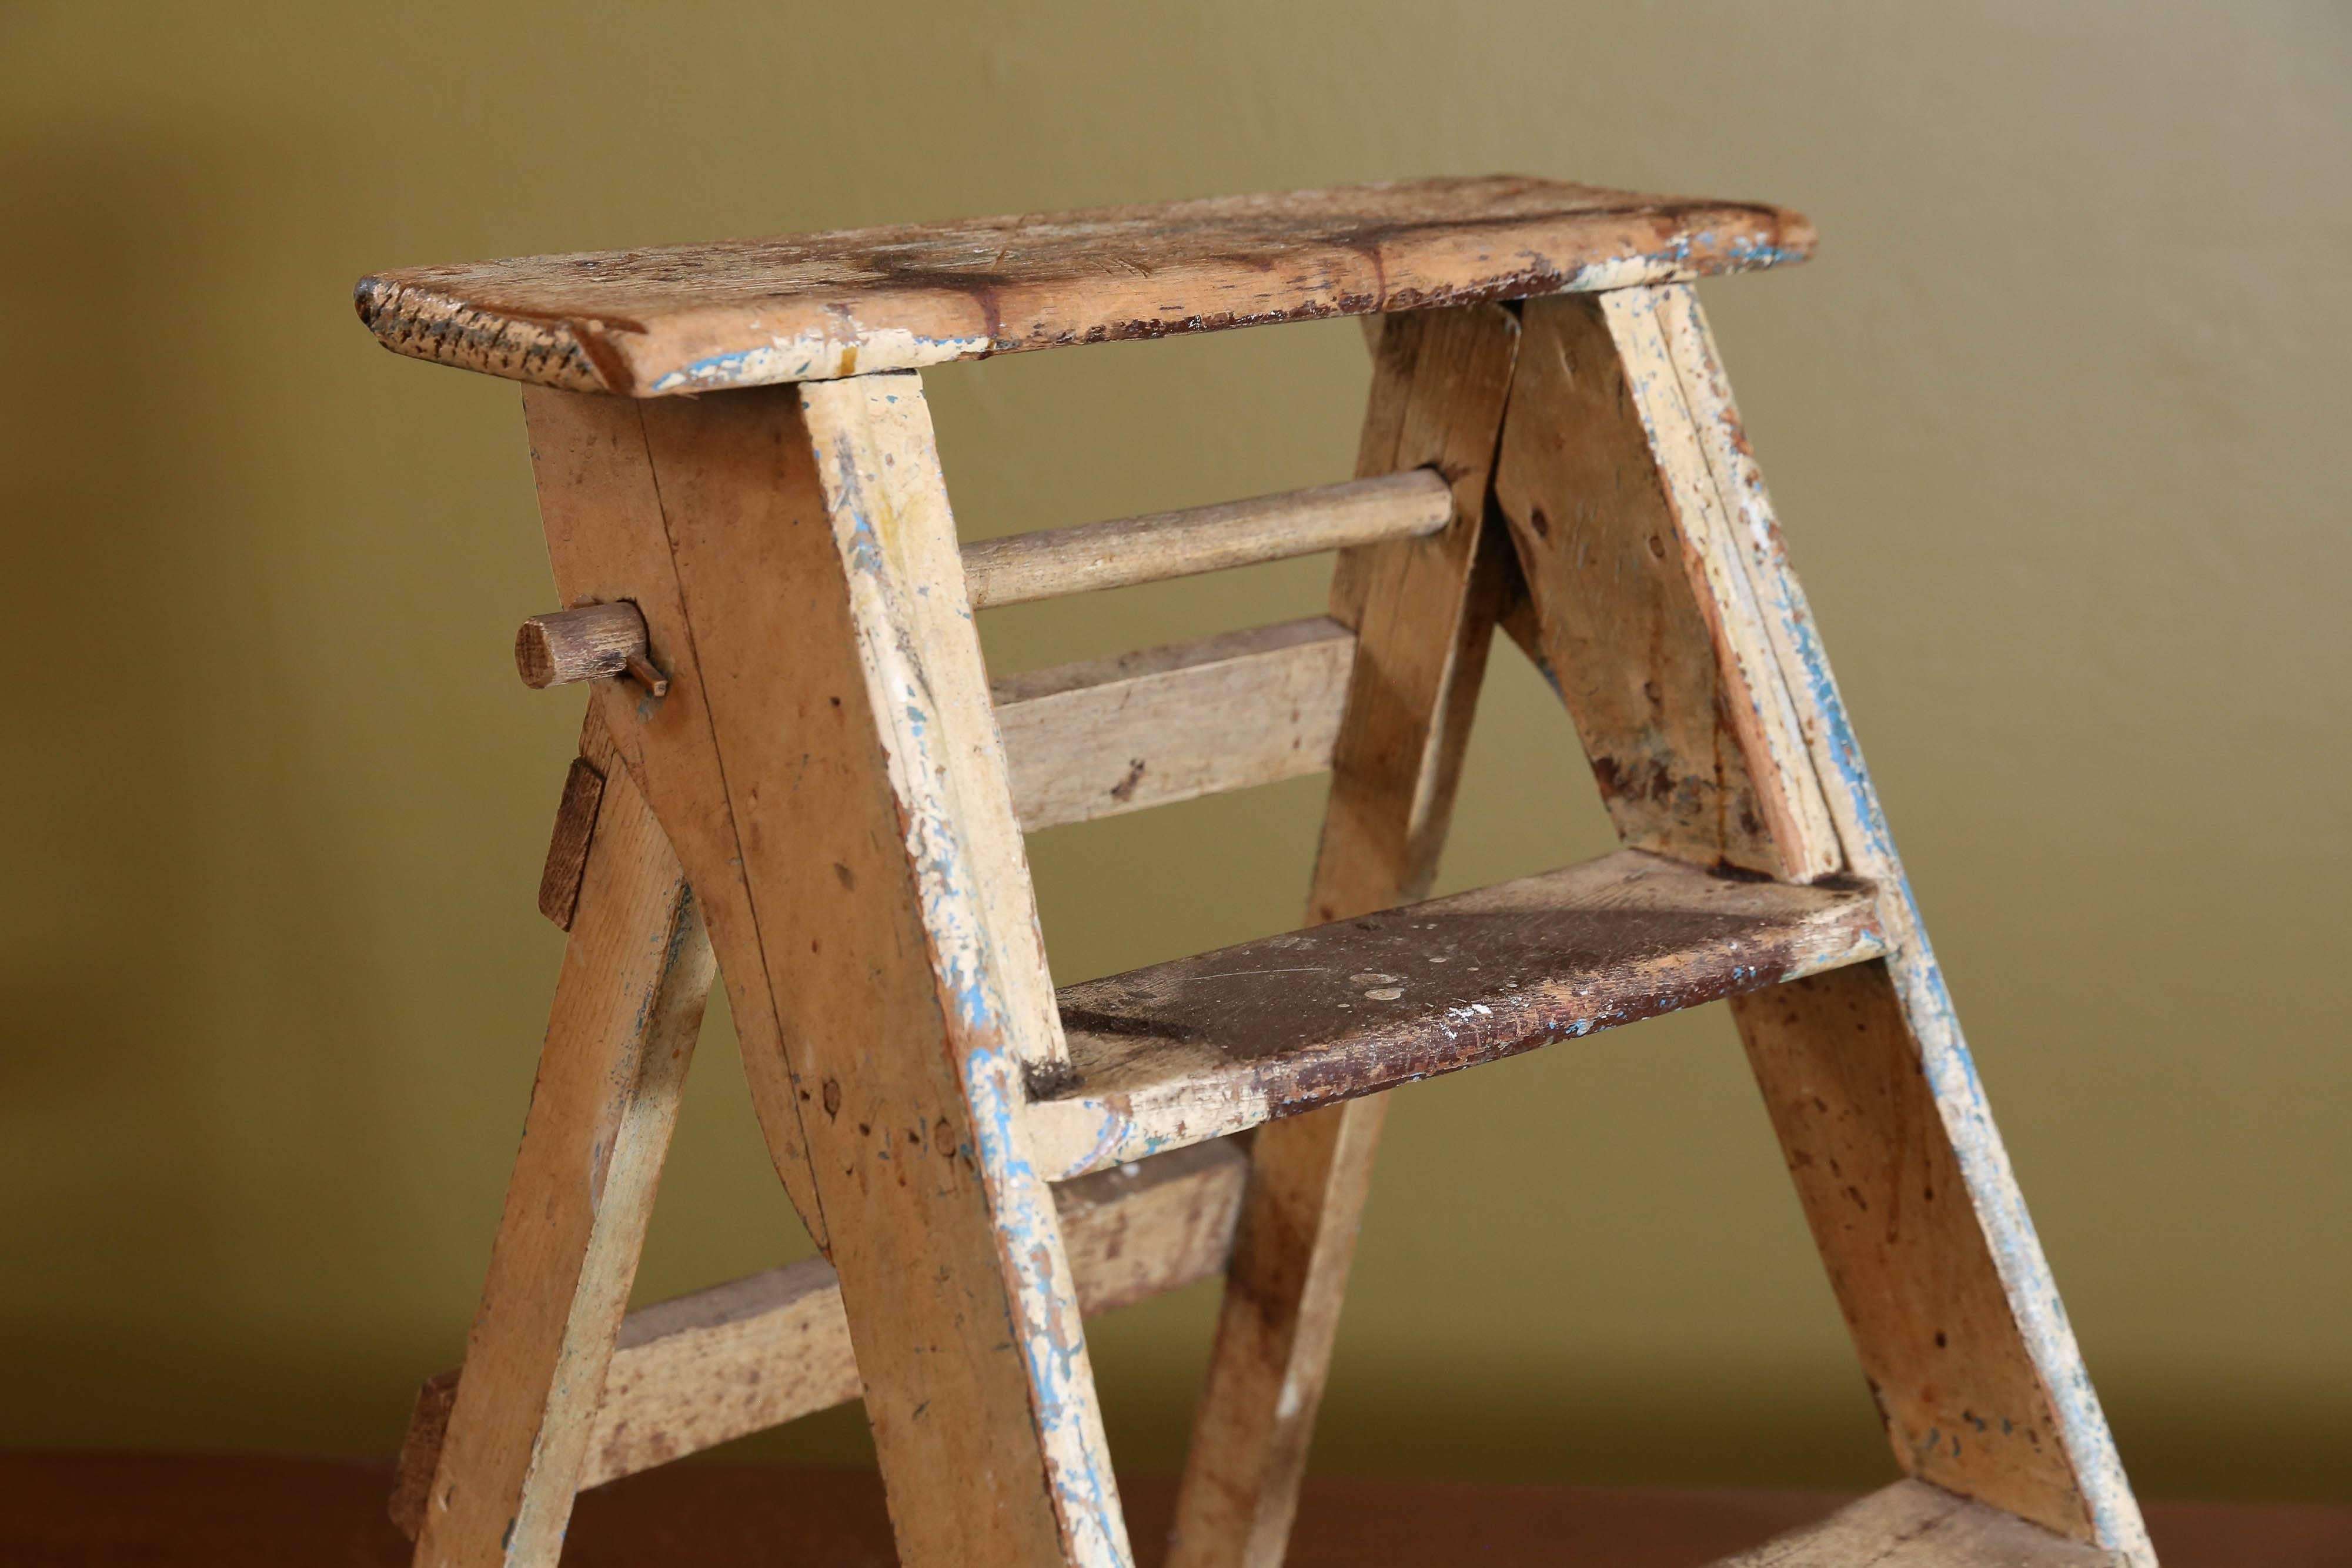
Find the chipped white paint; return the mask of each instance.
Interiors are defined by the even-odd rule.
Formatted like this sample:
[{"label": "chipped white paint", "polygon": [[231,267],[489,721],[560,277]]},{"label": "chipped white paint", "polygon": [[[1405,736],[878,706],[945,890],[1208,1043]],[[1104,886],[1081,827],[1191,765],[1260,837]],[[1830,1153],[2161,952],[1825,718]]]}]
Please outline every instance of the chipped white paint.
[{"label": "chipped white paint", "polygon": [[920,382],[911,372],[806,386],[801,394],[848,588],[863,668],[898,807],[975,1138],[974,1160],[998,1230],[1015,1333],[1032,1386],[1032,1410],[1072,1561],[1079,1568],[1128,1568],[1132,1561],[1100,1421],[1070,1270],[1050,1191],[1030,1157],[1021,1123],[1024,1069],[1058,1059],[1061,1037],[977,641],[964,598],[953,531]]},{"label": "chipped white paint", "polygon": [[[864,325],[852,317],[827,323],[825,329],[719,350],[679,362],[677,346],[664,342],[660,355],[625,338],[615,338],[634,384],[655,395],[819,381],[920,369],[986,354],[992,342],[986,335],[927,338],[903,328]],[[689,317],[680,324],[690,342],[695,324]]]}]

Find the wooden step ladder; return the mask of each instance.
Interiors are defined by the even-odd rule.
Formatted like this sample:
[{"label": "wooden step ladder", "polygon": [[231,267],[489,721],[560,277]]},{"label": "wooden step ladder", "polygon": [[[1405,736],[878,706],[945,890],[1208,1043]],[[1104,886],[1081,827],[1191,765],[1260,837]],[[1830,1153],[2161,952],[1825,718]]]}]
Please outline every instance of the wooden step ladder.
[{"label": "wooden step ladder", "polygon": [[[1803,259],[1812,230],[1788,211],[1494,177],[386,272],[358,286],[360,315],[391,350],[519,380],[562,610],[525,624],[517,656],[530,684],[591,683],[540,899],[570,937],[522,1142],[463,1369],[426,1384],[394,1506],[425,1568],[553,1564],[576,1491],[829,1406],[863,1398],[908,1566],[1130,1563],[1080,1319],[1223,1270],[1225,1298],[1167,1561],[1180,1568],[1273,1565],[1282,1558],[1389,1087],[1701,1002],[1727,998],[1906,1479],[1743,1563],[2153,1564],[2153,1556],[1949,1006],[1694,294],[1693,278]],[[919,371],[954,359],[1337,315],[1369,318],[1376,365],[1355,480],[1231,505],[958,546]],[[1328,768],[1331,785],[1306,930],[1055,992],[1047,973],[1022,832]],[[725,977],[764,1139],[823,1259],[624,1312],[713,967]],[[1575,723],[1625,848],[1594,862],[1427,903],[1484,666],[1498,625],[1544,669]],[[972,610],[1337,549],[1329,616],[990,683]]]}]

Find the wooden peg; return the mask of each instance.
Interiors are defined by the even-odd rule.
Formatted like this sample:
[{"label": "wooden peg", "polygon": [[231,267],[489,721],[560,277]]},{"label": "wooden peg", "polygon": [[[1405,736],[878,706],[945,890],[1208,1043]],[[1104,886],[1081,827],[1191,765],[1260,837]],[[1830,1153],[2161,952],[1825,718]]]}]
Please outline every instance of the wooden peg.
[{"label": "wooden peg", "polygon": [[535,688],[634,674],[659,696],[667,684],[647,659],[648,644],[645,620],[635,603],[617,601],[588,605],[530,618],[519,630],[516,641],[517,667],[525,685]]}]

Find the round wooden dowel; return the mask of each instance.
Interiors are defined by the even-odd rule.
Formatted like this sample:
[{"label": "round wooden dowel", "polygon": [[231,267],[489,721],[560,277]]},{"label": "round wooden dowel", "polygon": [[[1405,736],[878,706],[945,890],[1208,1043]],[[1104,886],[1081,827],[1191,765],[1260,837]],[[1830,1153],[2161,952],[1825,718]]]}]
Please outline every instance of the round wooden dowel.
[{"label": "round wooden dowel", "polygon": [[516,639],[516,664],[525,685],[535,689],[582,681],[615,677],[630,672],[632,660],[645,664],[648,650],[646,627],[635,605],[620,601],[586,606],[533,617],[522,623]]}]

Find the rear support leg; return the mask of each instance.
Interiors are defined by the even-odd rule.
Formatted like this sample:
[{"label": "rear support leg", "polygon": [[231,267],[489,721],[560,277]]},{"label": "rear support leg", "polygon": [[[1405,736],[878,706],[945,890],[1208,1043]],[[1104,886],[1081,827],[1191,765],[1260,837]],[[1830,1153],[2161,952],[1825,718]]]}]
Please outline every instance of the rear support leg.
[{"label": "rear support leg", "polygon": [[[1431,465],[1451,484],[1454,517],[1442,533],[1343,551],[1334,575],[1331,614],[1360,634],[1308,913],[1310,924],[1349,918],[1426,896],[1450,817],[1463,752],[1505,586],[1503,540],[1486,527],[1488,480],[1518,337],[1517,316],[1503,306],[1486,305],[1388,317],[1375,347],[1375,377],[1358,468],[1360,477]],[[1263,1126],[1253,1136],[1253,1174],[1178,1503],[1171,1568],[1271,1568],[1283,1559],[1387,1102],[1376,1095]]]},{"label": "rear support leg", "polygon": [[571,932],[520,1148],[446,1430],[424,1503],[415,1560],[419,1568],[551,1568],[557,1561],[638,1257],[713,973],[712,952],[677,859],[638,790],[613,759],[600,716],[591,711],[583,759],[605,775],[574,903],[565,905]]}]

